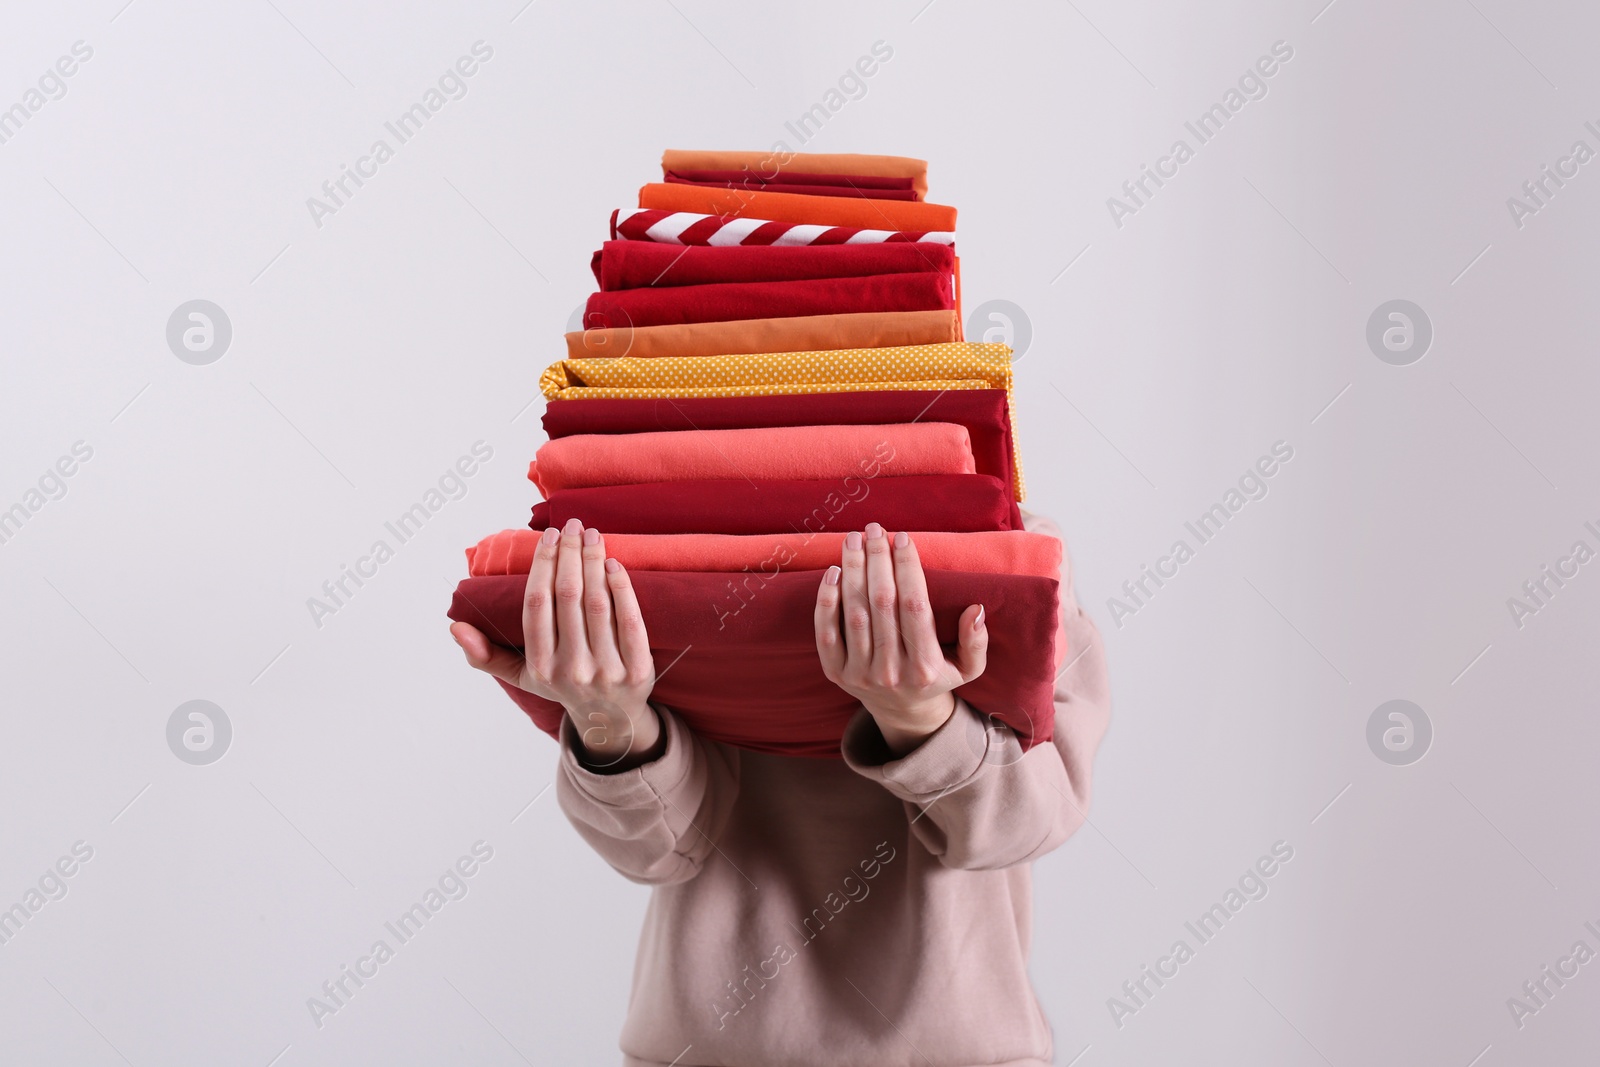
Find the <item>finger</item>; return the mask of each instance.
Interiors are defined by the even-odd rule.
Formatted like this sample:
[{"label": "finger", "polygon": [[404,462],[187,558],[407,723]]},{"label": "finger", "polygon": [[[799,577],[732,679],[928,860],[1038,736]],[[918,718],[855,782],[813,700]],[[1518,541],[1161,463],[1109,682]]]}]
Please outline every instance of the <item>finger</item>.
[{"label": "finger", "polygon": [[647,631],[634,588],[626,570],[616,559],[606,559],[604,563],[605,579],[613,601],[616,633],[620,658],[631,680],[648,676],[654,669]]},{"label": "finger", "polygon": [[873,661],[877,666],[898,663],[904,656],[897,613],[898,596],[889,541],[882,527],[876,523],[868,523],[865,537],[866,583],[871,620]]},{"label": "finger", "polygon": [[556,637],[553,598],[553,578],[558,547],[559,531],[548,527],[541,535],[532,560],[523,603],[522,621],[526,659],[537,675],[546,676],[555,650]]},{"label": "finger", "polygon": [[590,652],[597,664],[620,665],[621,659],[612,625],[612,598],[608,587],[604,565],[605,549],[603,540],[598,530],[587,528],[582,531],[581,560],[584,590],[584,610]]},{"label": "finger", "polygon": [[981,675],[985,669],[988,644],[988,634],[986,626],[986,611],[983,605],[971,605],[963,612],[958,627],[958,644],[956,664],[964,684],[972,681]]},{"label": "finger", "polygon": [[557,638],[557,651],[564,658],[581,649],[587,658],[587,637],[583,614],[583,583],[581,545],[582,523],[575,517],[570,519],[561,531],[554,581],[555,613],[558,631]]},{"label": "finger", "polygon": [[925,576],[916,545],[904,531],[894,534],[893,568],[898,597],[897,618],[902,642],[908,656],[914,661],[932,665],[943,660],[944,654],[937,640]]},{"label": "finger", "polygon": [[831,565],[824,573],[819,586],[814,615],[815,636],[819,657],[826,675],[832,681],[840,676],[846,661],[846,651],[843,638],[840,632],[840,591],[841,567]]},{"label": "finger", "polygon": [[847,661],[864,665],[870,662],[872,650],[871,622],[868,611],[863,540],[861,533],[853,531],[846,535],[841,552],[841,580],[840,584],[845,648]]},{"label": "finger", "polygon": [[467,623],[457,622],[450,626],[451,635],[463,652],[470,666],[520,688],[524,663],[523,658],[514,651],[494,644],[479,630]]}]

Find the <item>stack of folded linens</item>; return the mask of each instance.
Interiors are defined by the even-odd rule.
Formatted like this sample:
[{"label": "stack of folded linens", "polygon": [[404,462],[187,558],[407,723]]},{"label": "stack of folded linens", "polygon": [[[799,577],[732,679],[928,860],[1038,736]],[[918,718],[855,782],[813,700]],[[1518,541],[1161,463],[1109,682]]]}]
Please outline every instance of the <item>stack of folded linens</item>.
[{"label": "stack of folded linens", "polygon": [[[541,495],[528,528],[498,532],[467,551],[470,576],[459,584],[449,614],[509,647],[521,646],[521,599],[538,532],[576,518],[605,535],[607,552],[627,567],[644,615],[659,676],[653,696],[707,739],[777,754],[838,758],[840,736],[858,704],[824,677],[814,644],[813,609],[822,570],[838,561],[844,534],[873,522],[912,535],[925,568],[939,639],[953,649],[958,618],[968,604],[985,604],[990,638],[987,670],[957,692],[976,708],[1012,726],[1026,747],[1051,738],[1054,677],[1065,659],[1058,618],[1061,544],[1052,537],[1024,531],[1017,503],[1024,496],[1007,346],[962,341],[954,208],[926,202],[926,164],[902,157],[667,151],[662,182],[641,188],[637,208],[618,209],[591,264],[598,288],[585,305],[584,330],[566,334],[566,356],[543,371],[545,435],[528,473]],[[560,705],[505,687],[540,728],[555,736],[564,712]]]}]

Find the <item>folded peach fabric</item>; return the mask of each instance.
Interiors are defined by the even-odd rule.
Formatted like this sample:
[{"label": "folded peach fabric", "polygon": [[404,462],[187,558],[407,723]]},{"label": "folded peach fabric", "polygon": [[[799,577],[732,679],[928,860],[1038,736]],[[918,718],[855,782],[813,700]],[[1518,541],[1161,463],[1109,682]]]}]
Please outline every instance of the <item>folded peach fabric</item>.
[{"label": "folded peach fabric", "polygon": [[[825,532],[763,535],[675,534],[604,534],[606,553],[631,570],[672,571],[751,571],[764,574],[798,570],[820,570],[839,562],[845,532]],[[1062,551],[1061,541],[1047,535],[1021,531],[956,533],[933,531],[910,534],[924,568],[1032,576],[1059,580]],[[466,551],[471,577],[528,573],[540,534],[523,527],[494,533]]]},{"label": "folded peach fabric", "polygon": [[1005,389],[1013,443],[1013,470],[1016,500],[1026,498],[1017,432],[1009,347],[999,343],[955,343],[896,347],[729,355],[712,357],[580,359],[556,362],[541,375],[540,387],[548,401],[562,400],[765,395],[923,389],[939,390],[983,388]]},{"label": "folded peach fabric", "polygon": [[662,157],[662,172],[696,170],[749,170],[762,175],[789,173],[858,175],[874,177],[910,178],[919,197],[925,197],[928,189],[926,161],[914,158],[865,154],[784,153],[785,159],[770,151],[665,150]]},{"label": "folded peach fabric", "polygon": [[902,346],[961,341],[961,322],[956,311],[857,313],[627,328],[596,329],[566,333],[568,358],[653,358]]},{"label": "folded peach fabric", "polygon": [[640,208],[728,216],[747,216],[776,222],[870,228],[896,231],[955,232],[957,211],[954,207],[919,201],[901,201],[809,196],[801,194],[759,192],[678,184],[656,183],[641,187],[638,204]]},{"label": "folded peach fabric", "polygon": [[858,476],[976,473],[967,429],[949,422],[882,425],[838,425],[640,433],[576,435],[548,441],[539,448],[527,475],[544,494],[570,489],[627,484],[712,479],[829,479]]}]

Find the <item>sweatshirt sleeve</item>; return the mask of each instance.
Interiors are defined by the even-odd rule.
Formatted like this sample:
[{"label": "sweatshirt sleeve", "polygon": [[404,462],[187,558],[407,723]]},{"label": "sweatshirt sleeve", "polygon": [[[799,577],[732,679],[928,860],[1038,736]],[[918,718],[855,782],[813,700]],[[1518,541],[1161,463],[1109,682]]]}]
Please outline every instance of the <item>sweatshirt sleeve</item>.
[{"label": "sweatshirt sleeve", "polygon": [[738,791],[738,760],[727,748],[699,738],[670,710],[655,704],[666,739],[663,752],[653,760],[623,772],[608,775],[588,769],[579,758],[576,731],[569,717],[562,720],[559,738],[561,753],[556,781],[558,804],[578,832],[607,863],[633,882],[654,885],[685,882],[694,876],[712,851]]},{"label": "sweatshirt sleeve", "polygon": [[[904,802],[913,834],[947,867],[972,870],[997,869],[1031,861],[1055,849],[1085,821],[1090,799],[1093,757],[1109,723],[1109,695],[1104,647],[1096,624],[1077,604],[1065,558],[1061,594],[1062,625],[1068,647],[1066,664],[1056,681],[1053,741],[1024,752],[1011,730],[994,727],[980,711],[959,698],[953,716],[914,750],[899,759],[892,759],[873,719],[863,708],[851,722],[840,745],[845,761],[855,772],[876,781]],[[1060,537],[1053,522],[1028,515],[1026,528]]]}]

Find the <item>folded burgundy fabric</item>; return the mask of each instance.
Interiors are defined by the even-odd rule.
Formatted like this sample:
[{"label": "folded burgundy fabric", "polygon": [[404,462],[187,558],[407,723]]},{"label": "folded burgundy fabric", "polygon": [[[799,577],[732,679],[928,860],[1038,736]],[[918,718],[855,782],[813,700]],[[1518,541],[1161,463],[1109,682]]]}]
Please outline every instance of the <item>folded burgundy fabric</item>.
[{"label": "folded burgundy fabric", "polygon": [[[677,712],[695,732],[714,741],[781,755],[838,758],[840,736],[860,704],[825,678],[817,654],[812,621],[818,581],[816,573],[640,572],[630,574],[648,630],[658,675],[653,698]],[[932,570],[926,576],[939,641],[953,649],[960,614],[970,603],[984,604],[989,638],[987,668],[979,678],[955,690],[975,708],[1012,726],[1025,748],[1051,739],[1054,724],[1053,679],[1066,653],[1060,631],[1058,582],[1045,578]],[[509,647],[522,646],[521,612],[526,579],[519,575],[468,578],[459,584],[447,616],[480,628],[493,642]],[[564,711],[560,705],[500,683],[539,728],[555,737]]]},{"label": "folded burgundy fabric", "polygon": [[[1013,484],[1012,439],[1005,392],[999,388],[943,391],[914,390],[733,397],[655,399],[592,399],[548,404],[542,421],[546,435],[552,440],[576,434],[640,433],[668,430],[707,430],[810,425],[876,425],[915,422],[945,422],[964,426],[968,433],[976,473],[998,476],[1008,487]],[[899,529],[942,529],[903,522]]]},{"label": "folded burgundy fabric", "polygon": [[769,282],[914,273],[954,274],[955,264],[954,246],[925,242],[785,247],[763,246],[681,246],[652,242],[612,240],[593,255],[591,267],[603,292],[650,287],[671,287],[744,282]]},{"label": "folded burgundy fabric", "polygon": [[1019,531],[1024,528],[1018,507],[1010,498],[1009,481],[985,474],[955,474],[798,481],[763,479],[700,480],[635,484],[556,491],[534,506],[529,526],[534,530],[564,526],[572,517],[604,533],[651,534],[698,533],[750,535],[860,530],[873,521],[891,530],[908,529],[957,532]]},{"label": "folded burgundy fabric", "polygon": [[586,307],[584,325],[589,329],[865,312],[921,311],[954,309],[954,281],[950,275],[921,272],[892,274],[861,278],[822,278],[794,281],[735,283],[635,289],[591,294]]},{"label": "folded burgundy fabric", "polygon": [[911,178],[875,177],[859,175],[809,174],[785,173],[768,178],[749,170],[666,170],[664,176],[664,182],[672,183],[827,196],[853,196],[877,199],[919,200]]}]

